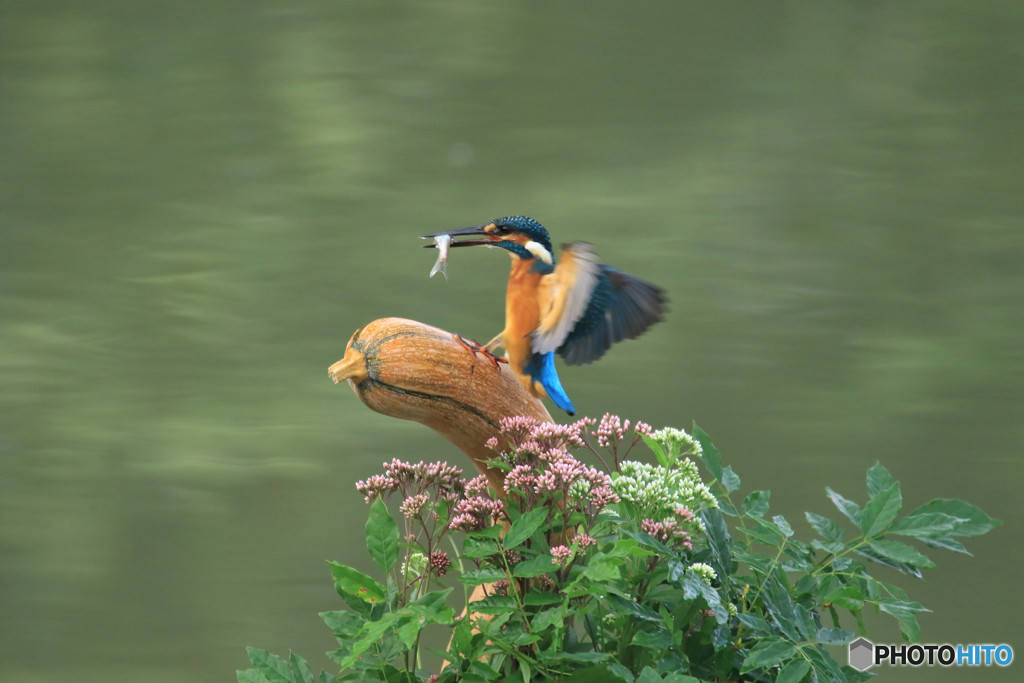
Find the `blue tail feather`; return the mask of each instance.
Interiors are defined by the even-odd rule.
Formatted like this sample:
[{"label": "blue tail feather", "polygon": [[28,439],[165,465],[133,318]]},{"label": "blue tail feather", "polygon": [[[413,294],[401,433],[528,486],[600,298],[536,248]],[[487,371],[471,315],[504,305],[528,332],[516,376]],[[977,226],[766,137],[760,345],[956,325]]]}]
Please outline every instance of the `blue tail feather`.
[{"label": "blue tail feather", "polygon": [[562,386],[554,364],[554,352],[549,352],[545,354],[534,354],[524,370],[530,377],[541,384],[550,399],[560,408],[570,415],[574,415],[576,411],[571,401]]}]

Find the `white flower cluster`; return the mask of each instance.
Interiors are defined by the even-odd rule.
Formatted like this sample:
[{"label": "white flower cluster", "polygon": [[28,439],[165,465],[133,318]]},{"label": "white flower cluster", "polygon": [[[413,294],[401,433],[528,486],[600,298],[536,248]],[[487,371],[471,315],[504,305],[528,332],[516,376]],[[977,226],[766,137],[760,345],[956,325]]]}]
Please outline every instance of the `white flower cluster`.
[{"label": "white flower cluster", "polygon": [[701,444],[689,434],[683,430],[671,427],[665,427],[656,431],[650,432],[649,437],[659,442],[672,462],[681,455],[688,455],[700,458],[703,454]]},{"label": "white flower cluster", "polygon": [[696,575],[705,583],[709,585],[717,578],[717,575],[713,568],[707,564],[703,563],[694,563],[689,566],[688,570]]},{"label": "white flower cluster", "polygon": [[[718,508],[717,502],[709,489],[700,479],[696,464],[687,458],[676,462],[672,469],[634,461],[625,461],[620,465],[621,472],[613,479],[612,487],[622,500],[632,503],[646,516],[657,519],[673,515],[679,507],[694,512],[708,508]],[[698,518],[693,520],[700,526]]]}]

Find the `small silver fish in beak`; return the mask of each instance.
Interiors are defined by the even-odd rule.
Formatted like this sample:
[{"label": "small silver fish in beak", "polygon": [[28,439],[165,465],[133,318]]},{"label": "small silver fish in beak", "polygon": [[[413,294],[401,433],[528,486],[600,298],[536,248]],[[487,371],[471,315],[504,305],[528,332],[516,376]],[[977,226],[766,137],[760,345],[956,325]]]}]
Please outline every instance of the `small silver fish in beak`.
[{"label": "small silver fish in beak", "polygon": [[448,280],[447,271],[447,266],[448,252],[452,239],[451,235],[445,234],[433,236],[434,244],[438,250],[438,258],[430,272],[430,279],[439,272],[443,275],[446,281]]}]

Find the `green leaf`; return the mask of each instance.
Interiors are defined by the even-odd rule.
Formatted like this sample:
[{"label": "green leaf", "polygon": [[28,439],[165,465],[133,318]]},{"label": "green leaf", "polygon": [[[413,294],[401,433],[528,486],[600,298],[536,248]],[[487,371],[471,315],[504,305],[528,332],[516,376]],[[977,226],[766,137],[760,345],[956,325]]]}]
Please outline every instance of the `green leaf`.
[{"label": "green leaf", "polygon": [[746,656],[739,672],[747,673],[755,669],[772,667],[794,656],[797,651],[793,643],[778,637],[770,637],[762,640],[755,645]]},{"label": "green leaf", "polygon": [[855,634],[840,628],[822,628],[817,632],[816,641],[821,644],[832,646],[840,646],[847,645],[856,638]]},{"label": "green leaf", "polygon": [[720,511],[712,509],[700,510],[697,514],[703,522],[706,530],[706,535],[711,556],[708,561],[719,577],[725,577],[731,575],[732,561],[732,543],[725,520]]},{"label": "green leaf", "polygon": [[936,499],[915,509],[908,517],[929,513],[942,513],[965,521],[959,522],[949,534],[953,536],[974,537],[982,535],[1003,523],[992,518],[979,508],[966,502],[954,499]]},{"label": "green leaf", "polygon": [[887,539],[881,539],[870,542],[867,547],[887,559],[900,564],[905,564],[917,568],[931,568],[935,566],[934,562],[911,546],[900,542]]},{"label": "green leaf", "polygon": [[809,523],[819,535],[829,541],[836,542],[841,541],[844,535],[843,529],[833,521],[820,515],[810,512],[805,512],[805,517]]},{"label": "green leaf", "polygon": [[902,506],[902,496],[899,482],[894,482],[871,497],[865,506],[861,517],[860,528],[863,534],[869,538],[874,538],[883,534],[892,524],[896,518]]},{"label": "green leaf", "polygon": [[294,680],[304,683],[315,683],[314,676],[307,661],[294,653],[290,653],[289,663],[290,663]]},{"label": "green leaf", "polygon": [[525,606],[541,606],[561,603],[564,597],[557,593],[549,592],[541,592],[530,590],[523,596],[523,602]]},{"label": "green leaf", "polygon": [[354,596],[366,602],[376,603],[384,600],[386,595],[384,587],[367,575],[348,566],[333,562],[328,562],[332,572],[336,590],[341,594]]},{"label": "green leaf", "polygon": [[773,521],[778,529],[787,538],[794,536],[794,531],[785,518],[781,515],[773,515]]},{"label": "green leaf", "polygon": [[549,553],[545,553],[533,558],[519,563],[512,568],[514,576],[520,578],[533,578],[549,572],[554,572],[557,568],[553,561],[553,556]]},{"label": "green leaf", "polygon": [[785,535],[782,532],[776,525],[757,517],[751,519],[755,525],[751,527],[739,527],[739,531],[751,538],[769,546],[777,548],[780,547],[785,539]]},{"label": "green leaf", "polygon": [[919,513],[915,512],[899,520],[889,529],[889,533],[921,538],[951,534],[960,525],[970,521],[964,518],[955,517],[941,512],[931,512]]},{"label": "green leaf", "polygon": [[288,661],[263,649],[247,647],[246,650],[250,661],[256,668],[270,683],[293,683],[292,670]]},{"label": "green leaf", "polygon": [[476,586],[488,583],[493,583],[508,578],[506,572],[494,567],[484,567],[484,568],[468,571],[463,574],[459,577],[459,581],[470,586]]},{"label": "green leaf", "polygon": [[769,510],[771,491],[752,491],[744,500],[742,504],[743,511],[748,515],[758,517],[763,517]]},{"label": "green leaf", "polygon": [[424,619],[417,617],[409,620],[397,629],[397,635],[407,650],[411,650],[415,644],[420,632],[425,624]]},{"label": "green leaf", "polygon": [[860,590],[853,586],[848,585],[831,592],[821,598],[821,605],[832,603],[847,610],[854,611],[862,609],[864,602],[864,596]]},{"label": "green leaf", "polygon": [[708,470],[716,479],[722,480],[723,475],[723,471],[720,454],[714,445],[709,435],[705,432],[694,422],[692,432],[694,439],[701,445],[702,453],[703,454],[701,459]]},{"label": "green leaf", "polygon": [[852,522],[859,528],[862,513],[860,507],[855,503],[850,501],[828,487],[825,488],[829,498],[838,509]]},{"label": "green leaf", "polygon": [[698,596],[702,597],[712,611],[718,623],[725,623],[728,619],[728,612],[722,602],[719,593],[711,586],[706,583],[693,572],[687,572],[682,579],[683,595],[684,599],[691,600]]},{"label": "green leaf", "polygon": [[237,683],[268,683],[268,679],[255,669],[249,669],[245,670],[236,670],[236,677]]},{"label": "green leaf", "polygon": [[583,572],[583,576],[592,581],[600,582],[618,579],[622,574],[622,563],[606,557],[599,559],[596,558],[589,561]]},{"label": "green leaf", "polygon": [[733,471],[731,466],[728,466],[723,469],[721,481],[726,490],[731,493],[737,490],[741,487],[741,481],[738,475]]},{"label": "green leaf", "polygon": [[397,561],[399,550],[399,534],[396,523],[390,514],[386,505],[381,497],[377,497],[371,506],[365,528],[367,548],[371,557],[377,565],[387,574]]},{"label": "green leaf", "polygon": [[357,633],[362,626],[365,620],[355,613],[343,610],[319,613],[319,615],[333,632],[345,637],[352,637]]},{"label": "green leaf", "polygon": [[486,557],[499,553],[499,548],[495,539],[480,539],[469,536],[463,541],[462,557],[468,559]]},{"label": "green leaf", "polygon": [[918,603],[898,600],[880,599],[878,605],[880,610],[896,618],[899,624],[901,633],[906,640],[912,643],[920,642],[921,636],[920,627],[916,616],[916,612],[927,611]]},{"label": "green leaf", "polygon": [[804,646],[800,651],[811,663],[818,681],[826,681],[839,683],[848,680],[843,671],[837,663],[825,649],[819,645],[811,647]]},{"label": "green leaf", "polygon": [[896,483],[895,480],[886,468],[876,461],[875,465],[870,468],[867,473],[867,485],[869,497],[874,497],[881,491]]},{"label": "green leaf", "polygon": [[788,664],[780,671],[779,675],[776,679],[775,683],[798,683],[804,679],[810,670],[811,666],[810,662],[804,659],[795,659]]},{"label": "green leaf", "polygon": [[662,467],[668,468],[673,464],[664,450],[660,442],[647,435],[641,435],[643,440],[655,455],[658,462]]},{"label": "green leaf", "polygon": [[512,524],[504,538],[504,548],[513,549],[521,545],[527,540],[547,522],[549,511],[547,507],[537,507],[526,512]]},{"label": "green leaf", "polygon": [[610,592],[605,598],[610,608],[617,613],[631,617],[653,622],[661,622],[661,617],[655,612],[649,608]]},{"label": "green leaf", "polygon": [[641,648],[658,650],[671,648],[673,644],[673,637],[671,632],[664,628],[658,628],[652,631],[639,631],[634,637],[631,644]]},{"label": "green leaf", "polygon": [[566,618],[566,609],[562,606],[543,610],[534,615],[530,623],[532,633],[538,634],[556,624],[563,624]]},{"label": "green leaf", "polygon": [[467,608],[469,612],[479,612],[485,614],[499,614],[512,611],[517,608],[514,599],[509,596],[492,595],[470,603]]}]

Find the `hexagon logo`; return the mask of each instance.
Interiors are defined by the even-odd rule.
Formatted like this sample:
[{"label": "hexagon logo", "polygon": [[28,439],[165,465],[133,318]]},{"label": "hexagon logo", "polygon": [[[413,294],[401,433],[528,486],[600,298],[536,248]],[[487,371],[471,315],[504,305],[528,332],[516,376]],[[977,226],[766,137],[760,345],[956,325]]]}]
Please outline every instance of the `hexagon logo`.
[{"label": "hexagon logo", "polygon": [[859,671],[865,671],[873,665],[873,643],[864,638],[858,638],[849,644],[848,657],[848,661],[850,666]]}]

